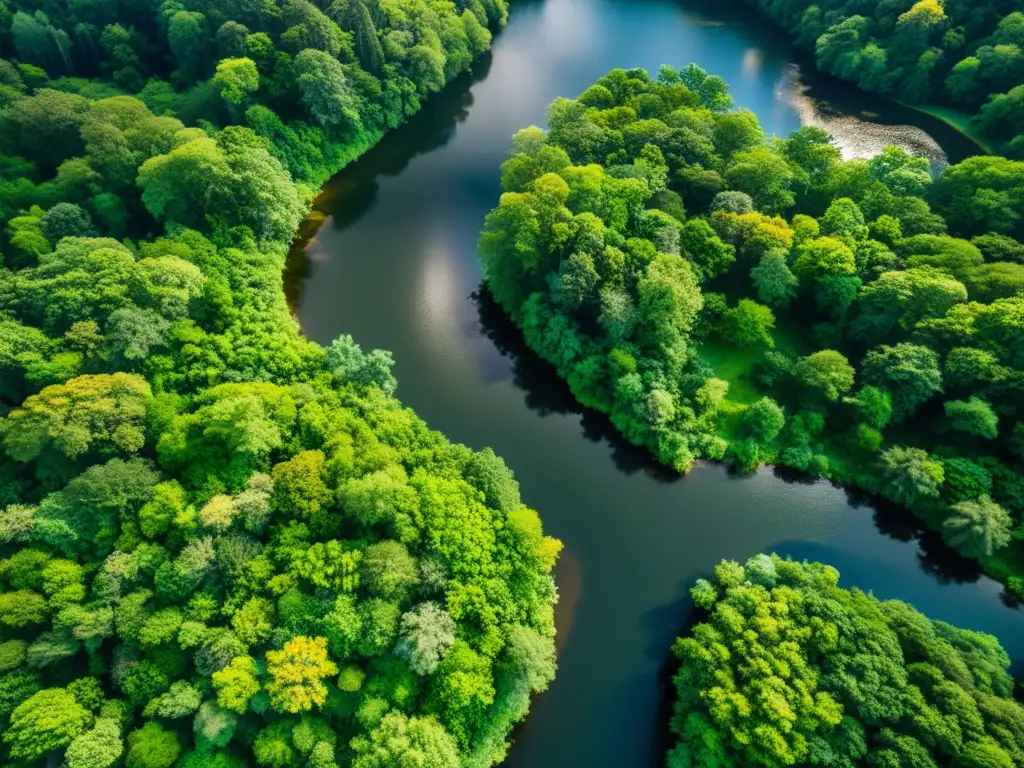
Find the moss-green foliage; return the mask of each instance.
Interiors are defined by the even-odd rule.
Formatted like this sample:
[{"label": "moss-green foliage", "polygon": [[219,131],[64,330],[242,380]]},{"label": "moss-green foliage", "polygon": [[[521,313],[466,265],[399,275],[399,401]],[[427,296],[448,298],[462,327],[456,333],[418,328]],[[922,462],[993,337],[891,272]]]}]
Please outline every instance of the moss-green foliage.
[{"label": "moss-green foliage", "polygon": [[[913,103],[947,104],[974,116],[973,127],[1018,157],[1024,156],[1024,92],[1021,75],[1024,70],[1024,10],[1016,3],[980,4],[964,0],[859,3],[846,0],[749,0],[793,36],[801,46],[814,50],[819,69],[855,83],[861,88]],[[942,116],[945,111],[938,107],[935,112]]]},{"label": "moss-green foliage", "polygon": [[504,0],[459,3],[286,0],[274,3],[143,2],[54,4],[36,15],[37,3],[8,3],[2,50],[18,52],[19,65],[0,60],[3,256],[0,290],[0,763],[98,768],[385,765],[490,765],[504,756],[509,732],[554,674],[552,569],[561,544],[543,535],[537,514],[523,506],[512,474],[498,457],[451,444],[396,401],[389,353],[363,350],[347,335],[326,350],[301,337],[285,303],[280,280],[287,247],[315,187],[419,108],[422,100],[469,67],[506,16]]},{"label": "moss-green foliage", "polygon": [[[1024,548],[1010,537],[1012,528],[1024,535],[1022,494],[1024,381],[1024,264],[1018,262],[1024,230],[1024,163],[997,157],[971,158],[932,180],[927,161],[890,147],[873,159],[844,161],[825,131],[807,126],[786,139],[767,142],[753,114],[731,110],[725,82],[692,65],[678,71],[664,66],[655,80],[645,70],[613,70],[575,100],[559,98],[548,109],[549,132],[532,126],[517,133],[501,175],[505,192],[486,222],[479,249],[485,278],[496,299],[521,328],[527,344],[555,366],[581,403],[605,412],[631,442],[649,447],[661,461],[685,472],[696,458],[725,459],[747,471],[769,461],[855,484],[909,506],[965,554],[982,559],[992,572],[1024,588]],[[988,499],[970,507],[971,525],[944,524],[955,503]]]},{"label": "moss-green foliage", "polygon": [[723,560],[711,581],[701,579],[691,592],[702,619],[672,646],[681,667],[674,678],[676,696],[671,726],[674,743],[668,754],[669,768],[697,768],[701,766],[856,766],[1020,765],[1024,759],[1024,708],[1013,699],[1008,656],[994,637],[930,620],[903,601],[881,601],[856,589],[841,589],[837,570],[819,563],[799,563],[759,554],[743,565]]}]

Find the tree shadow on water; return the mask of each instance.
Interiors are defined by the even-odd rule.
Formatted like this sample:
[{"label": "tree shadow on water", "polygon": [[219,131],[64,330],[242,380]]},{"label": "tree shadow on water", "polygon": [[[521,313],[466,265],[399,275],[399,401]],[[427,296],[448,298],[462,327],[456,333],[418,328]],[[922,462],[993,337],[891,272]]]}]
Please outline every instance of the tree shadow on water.
[{"label": "tree shadow on water", "polygon": [[942,583],[974,583],[985,575],[979,563],[962,555],[948,545],[939,533],[930,529],[924,522],[905,507],[883,498],[854,487],[842,486],[846,494],[848,503],[853,507],[871,509],[876,530],[890,538],[903,542],[918,542],[917,560],[921,568]]},{"label": "tree shadow on water", "polygon": [[948,545],[939,533],[928,528],[926,524],[907,508],[854,487],[840,486],[845,492],[848,504],[859,510],[871,511],[875,527],[879,533],[897,541],[908,543],[916,542],[918,549],[916,558],[920,568],[941,583],[974,583],[985,575],[979,563],[962,555]]},{"label": "tree shadow on water", "polygon": [[646,611],[641,619],[649,638],[646,655],[658,662],[658,701],[657,714],[654,720],[656,727],[653,739],[655,745],[654,753],[658,760],[650,765],[663,765],[664,756],[671,745],[672,736],[669,728],[675,695],[673,679],[679,669],[679,662],[670,652],[676,638],[689,635],[696,624],[708,615],[696,609],[688,591],[696,579],[680,582],[678,599]]},{"label": "tree shadow on water", "polygon": [[926,531],[924,523],[906,508],[881,497],[875,496],[861,489],[852,486],[844,488],[848,504],[856,508],[863,508],[871,510],[876,528],[890,538],[903,542],[909,542],[922,539]]},{"label": "tree shadow on water", "polygon": [[946,544],[939,532],[931,530],[907,508],[880,497],[874,496],[856,488],[845,488],[848,502],[855,507],[866,507],[872,510],[875,526],[879,532],[898,541],[907,542],[916,541],[919,549],[917,559],[921,568],[942,583],[973,583],[985,575],[979,563],[962,555]]},{"label": "tree shadow on water", "polygon": [[581,405],[576,401],[569,388],[552,366],[527,347],[520,331],[499,306],[485,285],[481,284],[470,298],[477,308],[480,333],[491,342],[502,357],[511,361],[511,370],[504,369],[499,373],[495,367],[485,371],[485,377],[492,382],[510,378],[513,385],[524,393],[526,405],[541,416],[556,415],[579,415],[583,436],[591,442],[608,444],[616,468],[627,474],[634,474],[641,471],[653,479],[667,483],[679,481],[682,477],[678,472],[659,463],[646,448],[631,444],[615,427],[606,415]]},{"label": "tree shadow on water", "polygon": [[[871,512],[875,526],[878,532],[894,540],[907,543],[918,542],[917,560],[921,568],[942,583],[974,583],[985,574],[979,563],[963,556],[947,545],[939,533],[931,530],[907,508],[852,486],[847,486],[834,481],[827,481],[844,492],[848,504],[858,510]],[[801,471],[781,466],[773,466],[772,471],[775,477],[789,484],[813,485],[825,481]]]},{"label": "tree shadow on water", "polygon": [[601,763],[608,765],[629,765],[638,768],[662,768],[665,764],[665,755],[670,746],[669,722],[672,714],[672,703],[675,697],[672,680],[675,670],[669,672],[667,667],[658,671],[656,694],[652,689],[650,675],[639,675],[616,687],[612,693],[618,700],[626,702],[638,702],[635,706],[625,705],[626,710],[638,711],[642,715],[648,715],[652,694],[657,696],[653,717],[643,721],[632,723],[628,733],[631,743],[621,749],[621,754],[608,756],[613,760],[620,758],[619,762]]},{"label": "tree shadow on water", "polygon": [[931,531],[924,531],[918,541],[920,549],[917,558],[922,569],[943,583],[974,583],[984,576],[984,572],[979,563],[961,555],[947,545],[938,533]]},{"label": "tree shadow on water", "polygon": [[772,465],[771,469],[773,476],[787,484],[794,485],[813,485],[819,482],[819,478],[802,471],[789,467],[781,465]]}]

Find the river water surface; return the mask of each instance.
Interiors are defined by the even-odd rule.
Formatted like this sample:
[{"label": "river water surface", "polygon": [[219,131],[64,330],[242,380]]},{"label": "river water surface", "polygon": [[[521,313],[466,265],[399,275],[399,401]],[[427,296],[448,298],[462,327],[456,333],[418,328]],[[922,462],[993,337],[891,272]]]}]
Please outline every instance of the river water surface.
[{"label": "river water surface", "polygon": [[683,479],[664,470],[619,439],[602,416],[580,409],[550,369],[521,346],[516,333],[480,292],[475,244],[485,216],[499,196],[498,170],[515,129],[544,122],[546,105],[558,95],[575,96],[612,67],[698,64],[730,81],[737,104],[755,111],[768,132],[783,136],[806,121],[830,127],[847,155],[867,155],[892,142],[926,154],[938,165],[972,154],[973,146],[947,125],[813,74],[807,60],[765,22],[737,3],[657,0],[515,0],[508,25],[477,70],[430,101],[421,114],[328,184],[293,256],[288,286],[307,335],[323,344],[349,332],[366,348],[379,347],[394,351],[400,398],[450,438],[479,449],[489,445],[514,468],[525,502],[541,511],[546,530],[567,545],[558,569],[559,673],[549,691],[536,700],[506,763],[517,768],[656,766],[663,760],[667,716],[662,706],[670,644],[691,615],[688,587],[723,558],[745,559],[761,550],[820,560],[840,568],[843,584],[910,601],[933,617],[998,635],[1021,673],[1024,660],[1024,612],[1003,605],[1000,587],[918,528],[906,514],[863,503],[825,482],[803,483],[765,469],[749,477],[733,478],[720,466],[699,466]]}]

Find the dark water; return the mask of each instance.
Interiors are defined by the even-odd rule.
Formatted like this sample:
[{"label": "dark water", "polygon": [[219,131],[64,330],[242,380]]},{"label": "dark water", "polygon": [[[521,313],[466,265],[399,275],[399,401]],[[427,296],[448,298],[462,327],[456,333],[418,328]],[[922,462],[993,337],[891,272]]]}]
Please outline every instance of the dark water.
[{"label": "dark water", "polygon": [[669,646],[690,615],[687,588],[723,558],[744,559],[762,550],[821,560],[839,567],[844,583],[910,601],[934,617],[998,635],[1016,661],[1024,661],[1024,614],[1001,603],[1000,587],[917,529],[907,515],[863,505],[827,483],[793,483],[766,469],[751,477],[731,478],[721,466],[701,466],[682,479],[654,465],[645,453],[623,444],[602,416],[580,410],[549,368],[521,347],[517,334],[479,291],[475,244],[485,215],[499,196],[498,169],[516,128],[544,121],[545,106],[557,95],[574,96],[611,68],[696,62],[731,81],[737,102],[756,111],[769,132],[785,134],[805,120],[874,120],[846,133],[848,150],[867,152],[873,135],[929,149],[934,159],[960,159],[972,147],[941,123],[863,96],[831,80],[803,75],[803,94],[796,97],[801,58],[761,20],[745,10],[720,10],[726,4],[647,0],[516,0],[508,26],[474,74],[433,100],[423,113],[331,183],[309,228],[310,244],[294,259],[291,285],[303,328],[323,344],[347,331],[363,345],[394,351],[400,396],[435,428],[477,449],[491,445],[515,470],[526,502],[541,511],[547,531],[567,545],[558,571],[560,670],[551,690],[535,701],[528,723],[519,730],[508,764],[523,768],[659,765],[664,748],[665,716],[660,703]]}]

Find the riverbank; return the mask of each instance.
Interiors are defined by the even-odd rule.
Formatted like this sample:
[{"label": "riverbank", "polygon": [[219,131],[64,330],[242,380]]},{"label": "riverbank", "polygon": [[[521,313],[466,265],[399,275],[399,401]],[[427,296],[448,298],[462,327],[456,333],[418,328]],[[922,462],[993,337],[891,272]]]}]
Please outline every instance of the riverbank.
[{"label": "riverbank", "polygon": [[895,103],[939,120],[955,129],[978,146],[986,154],[996,154],[995,145],[989,140],[980,135],[973,125],[973,114],[951,107],[940,105],[928,104],[920,105],[907,103],[894,100]]},{"label": "riverbank", "polygon": [[[742,438],[742,415],[745,408],[766,394],[755,385],[756,370],[763,361],[763,352],[756,350],[740,350],[719,339],[700,343],[701,357],[714,368],[716,376],[729,384],[728,393],[719,406],[719,435],[730,443]],[[853,493],[865,493],[889,503],[898,503],[885,497],[876,475],[864,472],[860,464],[863,459],[832,435],[821,435],[820,455],[825,460],[817,462],[822,471],[815,472],[787,461],[787,452],[774,445],[763,447],[762,460],[765,465],[780,468],[810,482],[823,479],[836,484]],[[1019,575],[1024,569],[1018,546],[1014,543],[1010,547],[976,559],[983,572],[1006,587],[1005,599],[1015,605],[1024,601]],[[780,322],[773,332],[774,350],[795,359],[815,351],[795,331],[790,322]],[[936,504],[915,510],[899,505],[937,536],[942,535],[943,509]]]}]

